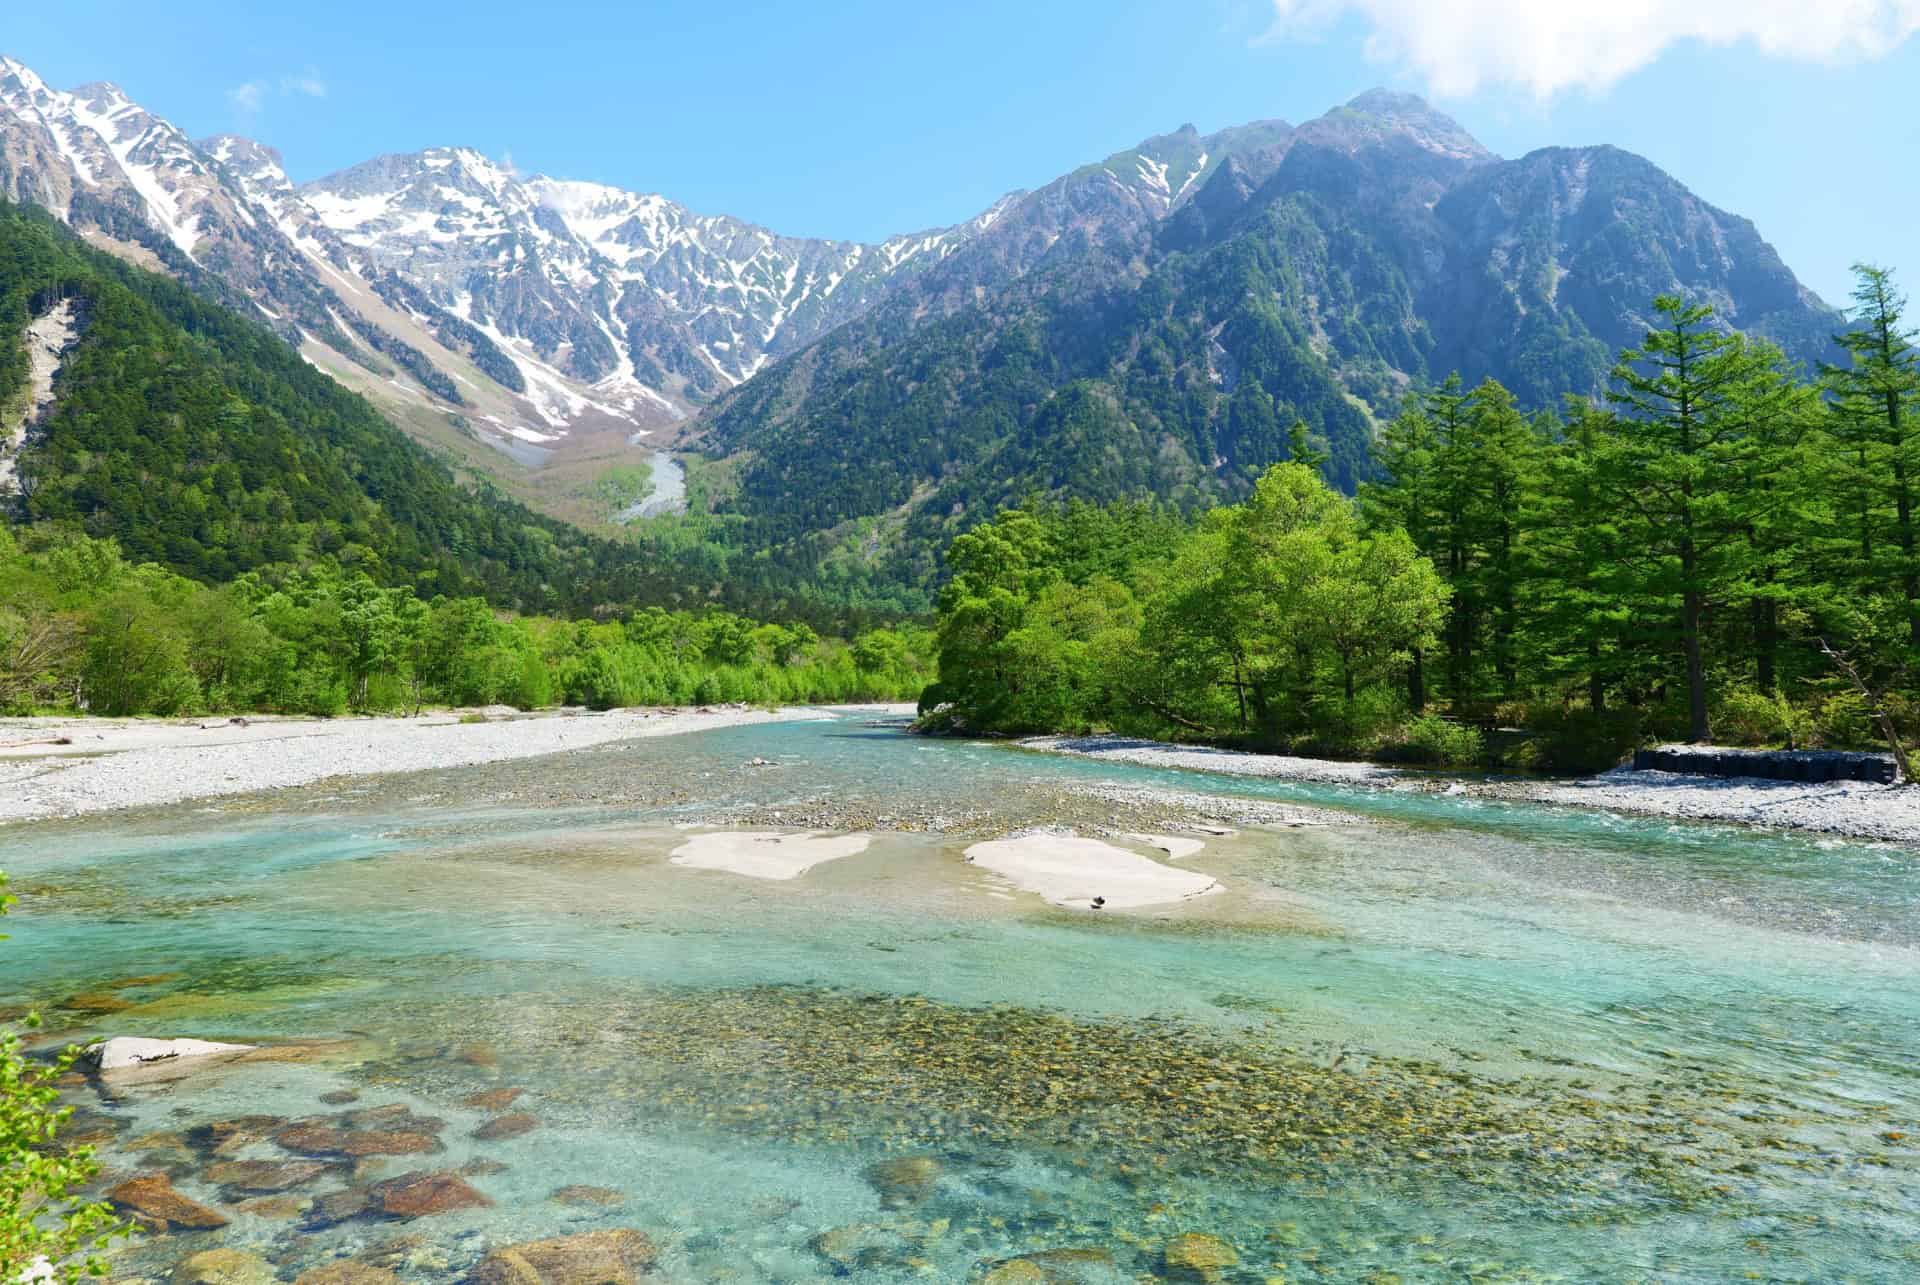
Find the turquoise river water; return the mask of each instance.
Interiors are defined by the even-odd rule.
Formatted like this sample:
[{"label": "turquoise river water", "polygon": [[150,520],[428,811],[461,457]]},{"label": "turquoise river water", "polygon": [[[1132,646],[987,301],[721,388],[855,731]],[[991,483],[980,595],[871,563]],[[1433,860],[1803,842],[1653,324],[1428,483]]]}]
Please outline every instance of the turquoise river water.
[{"label": "turquoise river water", "polygon": [[[405,1280],[460,1281],[493,1246],[602,1228],[637,1227],[660,1249],[652,1280],[1433,1281],[1920,1281],[1920,855],[1904,848],[1417,793],[1347,789],[1122,767],[972,743],[918,740],[851,716],[634,742],[543,760],[0,831],[0,862],[23,897],[0,955],[0,998],[42,1008],[60,1040],[104,1032],[301,1043],[280,1060],[233,1063],[167,1083],[72,1090],[113,1180],[156,1169],[232,1220],[222,1230],[143,1238],[114,1261],[120,1279],[159,1279],[186,1254],[221,1244],[259,1255],[286,1281],[336,1257],[383,1263]],[[1086,832],[1091,786],[1192,793],[1337,807],[1360,821],[1307,829],[1238,824],[1181,864],[1217,876],[1225,891],[1162,911],[1121,916],[1054,910],[965,863],[967,844],[1065,809]],[[245,1114],[297,1121],[340,1111],[345,1094],[442,1120],[433,1153],[346,1161],[276,1201],[221,1188],[194,1127]],[[824,809],[872,818],[873,846],[782,883],[668,864],[690,823]],[[398,1222],[318,1198],[422,1168],[456,1171],[492,1204]],[[510,1087],[524,1133],[473,1138],[502,1108],[475,1096]],[[266,1136],[225,1158],[288,1159]]]}]

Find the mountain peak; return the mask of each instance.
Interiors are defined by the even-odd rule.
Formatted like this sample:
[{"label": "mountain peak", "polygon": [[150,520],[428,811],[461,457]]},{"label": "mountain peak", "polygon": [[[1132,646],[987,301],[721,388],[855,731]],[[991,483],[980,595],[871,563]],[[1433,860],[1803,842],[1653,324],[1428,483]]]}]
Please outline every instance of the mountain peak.
[{"label": "mountain peak", "polygon": [[1374,87],[1302,128],[1302,133],[1313,141],[1351,151],[1390,140],[1406,140],[1435,155],[1475,164],[1497,158],[1450,117],[1437,110],[1416,94]]}]

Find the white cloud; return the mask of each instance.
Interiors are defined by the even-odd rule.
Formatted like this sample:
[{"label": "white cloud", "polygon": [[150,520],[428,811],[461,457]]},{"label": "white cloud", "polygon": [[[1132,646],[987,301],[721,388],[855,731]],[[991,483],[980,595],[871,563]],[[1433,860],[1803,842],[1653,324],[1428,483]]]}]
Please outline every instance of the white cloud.
[{"label": "white cloud", "polygon": [[257,113],[263,108],[267,85],[259,81],[250,81],[227,91],[227,98],[235,109],[244,115],[252,115]]},{"label": "white cloud", "polygon": [[[265,77],[250,80],[225,92],[234,110],[244,116],[255,116],[262,112],[275,88],[275,82]],[[303,74],[279,76],[277,80],[277,96],[300,95],[313,98],[325,98],[328,93],[327,83],[314,71],[310,69]]]},{"label": "white cloud", "polygon": [[1517,86],[1543,99],[1570,88],[1602,91],[1659,56],[1670,45],[1691,39],[1718,46],[1746,42],[1772,56],[1831,63],[1880,57],[1920,30],[1920,0],[1273,0],[1277,21],[1268,38],[1318,34],[1349,12],[1370,26],[1365,52],[1370,59],[1411,69],[1439,96],[1468,94],[1485,85]]}]

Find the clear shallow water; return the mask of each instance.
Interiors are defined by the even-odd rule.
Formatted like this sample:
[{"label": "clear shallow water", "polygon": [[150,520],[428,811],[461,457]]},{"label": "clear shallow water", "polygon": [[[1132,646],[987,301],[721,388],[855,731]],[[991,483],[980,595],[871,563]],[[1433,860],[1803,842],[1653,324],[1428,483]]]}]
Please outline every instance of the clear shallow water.
[{"label": "clear shallow water", "polygon": [[[1920,1190],[1911,1138],[1920,1128],[1915,856],[1896,848],[1467,800],[1115,767],[988,746],[919,741],[846,721],[743,729],[275,800],[266,812],[230,807],[0,833],[0,861],[27,896],[0,957],[0,991],[50,1006],[135,974],[179,976],[114,992],[129,1007],[108,1017],[61,1010],[78,1030],[351,1041],[308,1064],[238,1066],[90,1106],[124,1122],[118,1141],[240,1112],[314,1116],[320,1093],[344,1087],[449,1120],[435,1169],[485,1157],[508,1167],[471,1178],[497,1205],[403,1224],[238,1217],[228,1231],[147,1244],[135,1256],[150,1269],[219,1239],[265,1252],[290,1280],[304,1264],[404,1234],[420,1237],[407,1279],[454,1280],[491,1244],[602,1226],[638,1226],[661,1244],[667,1280],[975,1279],[1016,1254],[1075,1247],[1107,1256],[1044,1269],[1087,1281],[1169,1273],[1163,1247],[1183,1231],[1221,1237],[1240,1258],[1222,1279],[1907,1280],[1919,1277]],[[1154,917],[1072,916],[1004,895],[961,860],[966,837],[883,833],[868,852],[779,885],[668,866],[677,823],[718,812],[913,802],[954,816],[1026,812],[1087,785],[1111,783],[1335,805],[1378,823],[1311,830],[1245,830],[1184,863],[1219,876],[1228,892]],[[478,1142],[469,1094],[513,1084],[542,1127],[506,1142]],[[618,1190],[621,1208],[555,1204],[553,1190],[580,1183]],[[911,1191],[870,1167],[900,1157],[932,1162]],[[201,1158],[179,1155],[181,1189],[214,1200]],[[778,771],[742,771],[755,754],[779,760]]]}]

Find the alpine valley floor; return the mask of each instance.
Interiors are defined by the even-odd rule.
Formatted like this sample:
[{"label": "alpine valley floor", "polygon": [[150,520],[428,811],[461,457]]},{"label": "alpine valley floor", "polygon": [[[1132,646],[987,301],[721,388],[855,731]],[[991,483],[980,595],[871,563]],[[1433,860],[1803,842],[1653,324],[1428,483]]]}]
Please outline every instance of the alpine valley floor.
[{"label": "alpine valley floor", "polygon": [[[1725,1281],[1906,1281],[1920,1274],[1920,883],[1907,847],[1472,795],[1229,775],[906,736],[896,719],[848,713],[247,794],[0,828],[0,859],[23,898],[0,956],[0,999],[47,1013],[38,1048],[110,1033],[260,1044],[271,1052],[159,1081],[73,1083],[73,1135],[101,1146],[104,1189],[135,1201],[164,1187],[224,1222],[142,1237],[116,1254],[115,1279],[193,1279],[211,1264],[254,1281],[563,1279],[567,1260],[672,1281]],[[1139,896],[1089,908],[1120,875]]]}]

